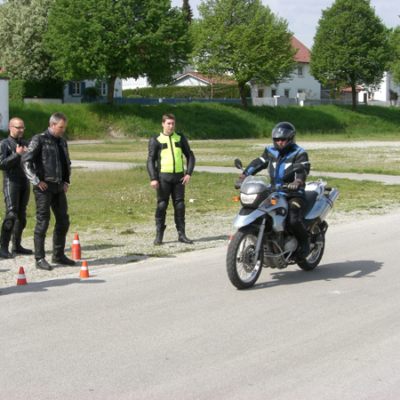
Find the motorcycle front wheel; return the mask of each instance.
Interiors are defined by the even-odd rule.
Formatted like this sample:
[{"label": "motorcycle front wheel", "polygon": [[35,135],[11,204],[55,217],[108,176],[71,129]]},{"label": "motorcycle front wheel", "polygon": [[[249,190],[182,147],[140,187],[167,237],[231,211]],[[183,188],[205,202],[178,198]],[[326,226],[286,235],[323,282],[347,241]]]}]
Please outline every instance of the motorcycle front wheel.
[{"label": "motorcycle front wheel", "polygon": [[252,287],[255,284],[259,277],[262,269],[262,250],[256,260],[255,250],[257,241],[257,231],[253,228],[246,227],[240,229],[232,238],[228,249],[226,261],[228,277],[234,286],[239,289],[244,289]]},{"label": "motorcycle front wheel", "polygon": [[316,239],[314,243],[314,246],[310,253],[306,259],[297,261],[298,266],[306,271],[310,271],[316,268],[319,264],[322,258],[324,252],[325,244],[325,235],[317,225],[312,232],[312,233]]}]

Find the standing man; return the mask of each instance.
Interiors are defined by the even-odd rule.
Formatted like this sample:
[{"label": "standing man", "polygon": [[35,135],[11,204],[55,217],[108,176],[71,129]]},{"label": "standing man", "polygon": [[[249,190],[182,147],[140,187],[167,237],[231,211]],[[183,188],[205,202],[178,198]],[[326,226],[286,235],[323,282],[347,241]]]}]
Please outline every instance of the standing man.
[{"label": "standing man", "polygon": [[[178,240],[183,243],[193,244],[193,241],[187,238],[185,232],[185,205],[184,201],[185,185],[188,184],[195,165],[195,158],[186,138],[183,134],[175,133],[175,116],[171,114],[165,114],[162,118],[162,122],[163,132],[152,137],[149,142],[149,153],[147,163],[147,167],[151,182],[151,187],[157,190],[157,207],[155,215],[156,225],[156,237],[153,244],[158,245],[162,243],[164,232],[166,228],[165,222],[167,209],[170,195],[172,196],[175,222],[178,233]],[[184,173],[183,160],[182,155],[185,155],[187,162],[187,167],[186,174]]]},{"label": "standing man", "polygon": [[22,233],[26,225],[26,210],[30,194],[30,185],[20,164],[21,158],[27,149],[28,142],[22,139],[25,128],[23,120],[19,118],[12,118],[9,122],[10,135],[5,139],[0,142],[0,168],[3,172],[3,191],[5,199],[6,213],[1,230],[1,236],[0,257],[5,258],[11,258],[12,256],[8,249],[12,233],[13,233],[12,252],[14,253],[28,255],[32,254],[32,250],[25,249],[21,245],[21,241]]},{"label": "standing man", "polygon": [[50,127],[43,133],[34,136],[22,158],[22,165],[28,178],[33,185],[36,204],[36,217],[37,221],[34,233],[34,240],[36,268],[47,270],[54,269],[45,258],[45,240],[50,218],[50,207],[53,211],[56,220],[53,237],[53,250],[52,263],[68,265],[75,265],[75,261],[66,257],[64,253],[67,233],[70,225],[68,211],[67,199],[66,195],[70,182],[71,164],[66,140],[62,137],[67,125],[67,117],[61,113],[55,113],[50,118]]}]

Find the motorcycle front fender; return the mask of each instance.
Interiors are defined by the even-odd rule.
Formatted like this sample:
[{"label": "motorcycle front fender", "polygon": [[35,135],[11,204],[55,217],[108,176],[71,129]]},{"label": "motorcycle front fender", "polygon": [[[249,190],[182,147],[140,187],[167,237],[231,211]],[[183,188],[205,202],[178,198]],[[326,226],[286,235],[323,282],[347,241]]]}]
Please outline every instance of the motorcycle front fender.
[{"label": "motorcycle front fender", "polygon": [[247,226],[254,222],[256,219],[264,215],[265,215],[265,211],[262,211],[258,209],[255,209],[251,214],[247,215],[237,215],[233,223],[233,227],[237,228],[238,229],[244,226]]}]

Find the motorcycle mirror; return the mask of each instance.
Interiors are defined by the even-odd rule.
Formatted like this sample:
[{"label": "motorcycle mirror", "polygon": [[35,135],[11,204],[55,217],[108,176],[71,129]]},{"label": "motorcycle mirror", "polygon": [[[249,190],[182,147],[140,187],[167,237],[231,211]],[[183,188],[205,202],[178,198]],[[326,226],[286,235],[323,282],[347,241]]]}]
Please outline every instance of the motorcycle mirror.
[{"label": "motorcycle mirror", "polygon": [[240,159],[236,159],[235,158],[234,163],[236,167],[236,168],[241,169],[243,169],[242,166],[241,160]]}]

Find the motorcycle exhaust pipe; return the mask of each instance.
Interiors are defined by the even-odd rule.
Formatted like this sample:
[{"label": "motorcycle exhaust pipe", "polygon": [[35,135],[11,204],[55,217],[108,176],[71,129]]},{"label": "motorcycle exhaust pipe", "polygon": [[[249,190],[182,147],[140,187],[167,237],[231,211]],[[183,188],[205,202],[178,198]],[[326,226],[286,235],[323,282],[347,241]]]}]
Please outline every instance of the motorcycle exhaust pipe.
[{"label": "motorcycle exhaust pipe", "polygon": [[326,202],[320,214],[319,218],[321,222],[322,222],[333,207],[333,206],[339,197],[339,192],[337,189],[333,188],[329,193],[329,194],[326,198]]}]

